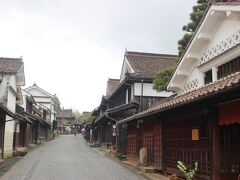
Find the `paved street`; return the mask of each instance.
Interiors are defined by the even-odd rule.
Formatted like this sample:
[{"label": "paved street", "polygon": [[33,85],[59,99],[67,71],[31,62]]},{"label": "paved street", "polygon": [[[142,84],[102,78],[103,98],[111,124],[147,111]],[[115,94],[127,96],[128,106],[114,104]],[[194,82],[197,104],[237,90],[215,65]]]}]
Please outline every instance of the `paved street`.
[{"label": "paved street", "polygon": [[100,153],[95,151],[88,146],[81,135],[79,136],[65,135],[67,136],[61,136],[54,140],[34,150],[28,154],[8,171],[1,179],[6,180],[59,180],[63,179],[70,180],[80,180],[78,179],[87,180],[93,180],[97,179],[102,180],[136,180],[143,179],[142,177],[135,174],[121,165],[113,161]]}]

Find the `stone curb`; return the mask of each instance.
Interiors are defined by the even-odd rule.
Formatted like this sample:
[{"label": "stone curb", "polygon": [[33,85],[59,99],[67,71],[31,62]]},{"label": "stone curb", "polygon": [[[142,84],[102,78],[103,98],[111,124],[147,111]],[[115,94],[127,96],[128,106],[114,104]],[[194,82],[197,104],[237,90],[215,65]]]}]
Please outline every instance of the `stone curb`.
[{"label": "stone curb", "polygon": [[124,161],[120,160],[112,154],[108,152],[101,148],[97,147],[92,147],[93,150],[99,153],[108,157],[114,161],[120,164],[136,174],[137,174],[149,180],[169,180],[169,178],[165,176],[155,173],[146,173],[144,168],[142,168],[139,166],[130,162],[126,161]]}]

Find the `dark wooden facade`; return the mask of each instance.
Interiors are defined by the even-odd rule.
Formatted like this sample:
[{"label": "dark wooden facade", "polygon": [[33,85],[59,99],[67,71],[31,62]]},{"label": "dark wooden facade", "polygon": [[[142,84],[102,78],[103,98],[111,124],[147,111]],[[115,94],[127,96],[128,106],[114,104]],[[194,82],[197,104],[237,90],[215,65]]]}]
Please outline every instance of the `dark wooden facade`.
[{"label": "dark wooden facade", "polygon": [[30,142],[28,140],[28,135],[29,131],[27,129],[29,123],[33,123],[31,121],[27,121],[25,116],[19,115],[24,112],[24,108],[20,107],[22,106],[17,105],[16,108],[17,115],[16,118],[15,125],[14,138],[13,142],[14,140],[13,147],[15,151],[17,147],[18,148],[26,147]]},{"label": "dark wooden facade", "polygon": [[[135,52],[126,51],[124,57],[123,65],[121,70],[120,79],[108,79],[107,85],[106,96],[103,97],[99,107],[95,109],[93,114],[97,116],[94,121],[94,131],[98,128],[98,133],[94,132],[94,136],[98,135],[103,136],[103,134],[108,134],[108,137],[105,137],[104,141],[109,138],[113,138],[113,142],[115,142],[114,138],[116,139],[116,144],[114,143],[118,148],[117,148],[120,153],[125,153],[128,151],[132,151],[131,148],[126,148],[127,144],[127,138],[133,141],[131,135],[127,133],[129,127],[123,125],[119,125],[116,130],[117,137],[112,137],[115,135],[115,129],[109,130],[108,127],[103,125],[105,121],[109,122],[115,126],[118,122],[137,113],[141,112],[147,109],[158,101],[167,96],[164,95],[170,96],[172,93],[163,94],[159,93],[158,94],[152,90],[153,82],[157,73],[162,69],[168,68],[172,68],[176,66],[176,61],[178,57],[174,55],[158,54],[153,53]],[[138,149],[141,145],[140,142],[148,146],[149,152],[152,148],[153,144],[153,129],[151,125],[148,130],[147,126],[142,133],[141,128],[137,132],[135,139],[137,138],[140,143],[136,143]],[[153,159],[149,159],[149,163],[153,163]],[[130,106],[133,104],[138,105],[134,107]],[[142,141],[143,137],[145,139]]]},{"label": "dark wooden facade", "polygon": [[127,156],[129,161],[138,161],[139,157],[139,151],[141,147],[146,147],[148,154],[148,164],[163,172],[171,174],[176,174],[182,177],[182,173],[176,167],[177,161],[182,161],[190,166],[197,162],[199,163],[199,170],[196,179],[201,180],[211,179],[214,180],[232,180],[237,179],[240,173],[240,145],[239,141],[240,135],[240,93],[240,89],[236,89],[220,95],[212,96],[196,103],[191,103],[167,110],[160,113],[156,113],[145,117],[141,119],[136,119],[127,123]]},{"label": "dark wooden facade", "polygon": [[138,162],[140,149],[144,146],[147,150],[148,157],[147,161],[148,165],[154,165],[154,135],[160,132],[159,131],[156,124],[155,133],[154,130],[154,121],[150,120],[148,122],[140,120],[138,121],[133,122],[130,124],[128,124],[127,135],[127,155],[128,159],[134,161]]},{"label": "dark wooden facade", "polygon": [[141,108],[139,111],[143,111],[146,110],[151,106],[155,104],[162,99],[165,99],[161,97],[141,96],[143,97],[139,96],[134,96],[133,100],[134,98],[134,102],[135,101],[139,103]]},{"label": "dark wooden facade", "polygon": [[[108,144],[113,141],[114,138],[112,134],[113,130],[112,125],[121,120],[131,116],[137,113],[147,109],[158,101],[164,98],[161,97],[139,96],[133,96],[127,104],[126,101],[126,93],[129,89],[129,84],[126,83],[126,85],[123,85],[116,94],[115,94],[109,99],[103,99],[100,108],[102,113],[102,119],[99,121],[95,121],[94,138],[98,143],[103,144]],[[117,129],[117,143],[118,151],[122,153],[127,153],[127,128],[129,128],[124,125],[120,125]],[[153,130],[151,126],[146,126],[144,130],[145,130],[144,135],[144,142],[148,147],[153,146],[153,133],[152,135]],[[138,134],[139,143],[142,140],[143,134],[139,129]],[[108,117],[104,116],[104,112],[108,114]],[[134,83],[131,81],[127,83]],[[149,161],[153,164],[152,160]],[[138,147],[142,147],[139,144]],[[101,117],[99,114],[98,117]],[[148,127],[151,129],[146,128]]]},{"label": "dark wooden facade", "polygon": [[[178,112],[173,115],[168,115],[167,119],[162,121],[162,125],[164,128],[164,138],[162,142],[163,144],[164,152],[163,163],[164,161],[163,171],[170,173],[181,175],[180,171],[176,167],[177,161],[182,161],[187,164],[192,165],[198,160],[200,168],[199,174],[201,174],[201,179],[207,179],[210,175],[210,142],[211,138],[210,133],[210,125],[209,118],[199,106],[192,107],[191,108],[191,113],[189,113],[187,109],[178,110]],[[198,140],[193,140],[192,133],[195,129],[199,134]]]},{"label": "dark wooden facade", "polygon": [[3,158],[4,139],[5,126],[5,122],[6,114],[0,110],[0,159]]}]

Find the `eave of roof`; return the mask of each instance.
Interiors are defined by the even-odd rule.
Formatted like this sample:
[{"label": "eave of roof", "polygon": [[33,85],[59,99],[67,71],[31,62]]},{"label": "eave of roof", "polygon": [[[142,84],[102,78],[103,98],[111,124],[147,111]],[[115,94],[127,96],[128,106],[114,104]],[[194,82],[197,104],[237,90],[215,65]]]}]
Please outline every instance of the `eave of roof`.
[{"label": "eave of roof", "polygon": [[110,114],[114,114],[122,111],[125,110],[135,107],[138,107],[139,105],[139,103],[135,101],[132,101],[127,104],[123,104],[121,105],[107,110],[93,122],[96,123],[103,119],[104,118],[108,118],[109,113]]},{"label": "eave of roof", "polygon": [[158,113],[178,107],[195,101],[200,100],[204,98],[208,98],[210,96],[215,95],[224,91],[226,91],[235,87],[239,87],[240,85],[240,72],[235,74],[228,77],[217,81],[200,88],[187,93],[170,99],[169,101],[163,100],[163,102],[160,101],[159,104],[145,111],[139,113],[135,115],[120,121],[116,124],[120,124],[128,122],[133,120],[142,118]]},{"label": "eave of roof", "polygon": [[212,0],[214,1],[209,2],[213,5],[240,5],[240,1],[238,0],[237,0],[233,1],[235,0],[231,1],[223,2]]},{"label": "eave of roof", "polygon": [[33,120],[37,121],[41,124],[43,125],[44,124],[44,120],[42,118],[35,115],[31,114],[27,112],[22,112],[22,114],[28,117]]},{"label": "eave of roof", "polygon": [[6,114],[7,115],[13,118],[15,118],[15,114],[6,107],[2,104],[4,103],[0,103],[0,109],[4,111]]},{"label": "eave of roof", "polygon": [[210,1],[209,5],[208,8],[207,8],[203,17],[197,27],[191,38],[186,47],[185,50],[179,59],[179,60],[176,67],[171,75],[167,84],[167,89],[170,90],[174,90],[171,87],[171,85],[172,81],[176,74],[177,70],[182,62],[185,56],[192,44],[194,40],[198,34],[201,29],[201,27],[204,23],[205,19],[206,20],[207,16],[210,11],[209,11],[213,5],[215,9],[217,7],[215,6],[222,5],[227,5],[231,6],[238,5],[240,4],[239,0],[236,0],[239,2],[221,2],[223,3],[215,2],[211,3]]},{"label": "eave of roof", "polygon": [[29,87],[24,89],[24,90],[28,91],[29,89],[36,88],[48,95],[49,97],[54,98],[55,96],[43,89],[36,85],[33,85]]},{"label": "eave of roof", "polygon": [[30,124],[32,124],[32,121],[27,117],[18,113],[16,113],[16,119],[19,119],[21,121],[26,122]]},{"label": "eave of roof", "polygon": [[180,57],[174,70],[169,79],[167,83],[167,88],[169,88],[170,83],[174,75],[175,74],[178,67],[182,61],[184,56],[185,56],[186,53],[191,44],[197,33],[202,24],[205,19],[209,9],[210,9],[211,5],[209,5],[205,12],[204,16],[203,17],[199,23],[196,29],[187,45],[184,52],[183,53]]},{"label": "eave of roof", "polygon": [[112,114],[125,110],[133,107],[138,107],[139,105],[139,103],[135,101],[132,101],[126,104],[123,104],[119,106],[106,110],[107,113]]},{"label": "eave of roof", "polygon": [[106,117],[106,113],[104,113],[98,117],[94,122],[95,125],[97,123],[105,117]]}]

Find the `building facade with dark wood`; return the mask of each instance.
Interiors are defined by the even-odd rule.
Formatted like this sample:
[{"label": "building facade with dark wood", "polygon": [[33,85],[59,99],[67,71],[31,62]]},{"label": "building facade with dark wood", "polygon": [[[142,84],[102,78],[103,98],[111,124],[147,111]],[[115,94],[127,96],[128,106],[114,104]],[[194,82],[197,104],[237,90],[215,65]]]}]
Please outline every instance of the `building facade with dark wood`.
[{"label": "building facade with dark wood", "polygon": [[127,142],[127,136],[126,129],[125,125],[118,126],[116,130],[116,122],[126,118],[149,108],[153,104],[160,100],[172,95],[174,93],[165,91],[158,92],[153,89],[153,81],[158,71],[162,69],[169,68],[174,68],[176,64],[177,57],[173,55],[158,54],[150,53],[134,52],[126,51],[124,57],[122,68],[119,80],[113,79],[109,79],[108,83],[107,88],[106,96],[103,97],[101,104],[98,109],[95,110],[99,113],[94,121],[95,127],[93,128],[97,129],[97,133],[94,133],[94,136],[97,136],[101,143],[101,144],[106,143],[108,147],[113,144],[117,146],[119,151],[123,153],[127,152],[126,146]]},{"label": "building facade with dark wood", "polygon": [[44,111],[47,111],[47,108],[37,103],[31,94],[23,90],[22,91],[22,103],[18,105],[17,104],[16,111],[17,109],[16,118],[14,136],[14,149],[17,150],[20,148],[22,148],[26,147],[30,144],[34,144],[33,143],[37,144],[51,139],[51,125],[46,121],[46,117],[44,117]]},{"label": "building facade with dark wood", "polygon": [[75,129],[76,121],[75,116],[73,114],[72,109],[61,109],[61,110],[57,112],[57,116],[56,118],[57,122],[58,130],[57,130],[59,134],[68,134],[72,133]]},{"label": "building facade with dark wood", "polygon": [[237,179],[240,171],[239,167],[240,161],[240,146],[238,139],[240,136],[240,120],[239,116],[240,100],[240,76],[239,73],[226,79],[214,83],[186,94],[170,99],[164,102],[160,101],[158,105],[143,112],[119,122],[120,123],[126,123],[128,128],[128,139],[127,154],[129,160],[138,160],[138,154],[141,147],[146,147],[148,152],[148,164],[163,172],[181,175],[180,171],[176,167],[177,161],[182,161],[189,165],[198,162],[199,166],[198,179]]},{"label": "building facade with dark wood", "polygon": [[160,101],[155,105],[147,110],[125,119],[117,123],[118,125],[125,124],[127,127],[128,140],[127,149],[127,155],[129,160],[138,160],[139,148],[146,147],[148,154],[148,164],[165,173],[176,174],[182,177],[182,173],[177,168],[177,161],[182,161],[188,165],[192,165],[197,161],[199,164],[199,170],[196,179],[229,180],[238,179],[240,172],[240,145],[239,141],[240,133],[240,118],[239,114],[240,102],[240,57],[240,24],[239,20],[240,10],[240,4],[236,1],[226,1],[222,2],[214,1],[209,7],[205,15],[178,64],[168,84],[168,90],[175,91],[177,95]]}]

